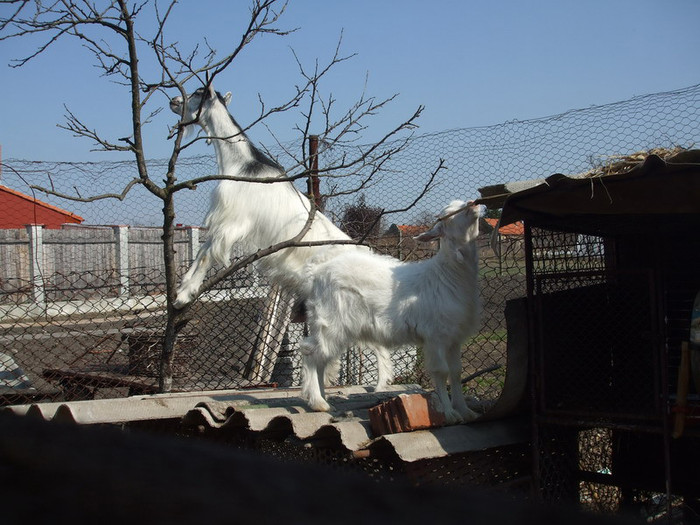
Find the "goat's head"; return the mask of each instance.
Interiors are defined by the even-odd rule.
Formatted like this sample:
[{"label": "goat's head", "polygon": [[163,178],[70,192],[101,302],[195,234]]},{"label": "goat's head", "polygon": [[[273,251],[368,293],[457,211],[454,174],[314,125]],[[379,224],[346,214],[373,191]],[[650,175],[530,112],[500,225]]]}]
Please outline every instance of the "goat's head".
[{"label": "goat's head", "polygon": [[196,122],[201,124],[201,119],[217,104],[223,104],[224,108],[230,103],[231,97],[230,91],[223,96],[210,85],[208,86],[199,88],[189,95],[183,100],[183,96],[177,96],[171,99],[170,103],[170,107],[173,112],[181,116],[183,123],[188,122]]},{"label": "goat's head", "polygon": [[479,218],[481,214],[481,206],[475,205],[472,201],[466,202],[459,200],[454,200],[438,214],[436,223],[428,230],[415,237],[416,241],[427,242],[441,239],[441,250],[446,249],[455,253],[461,253],[460,249],[478,237],[479,233]]}]

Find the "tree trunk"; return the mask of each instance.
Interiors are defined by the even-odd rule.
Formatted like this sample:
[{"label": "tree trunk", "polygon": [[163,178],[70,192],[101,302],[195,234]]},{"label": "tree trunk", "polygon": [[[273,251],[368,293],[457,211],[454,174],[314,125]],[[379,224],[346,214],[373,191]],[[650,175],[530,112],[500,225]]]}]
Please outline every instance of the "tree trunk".
[{"label": "tree trunk", "polygon": [[[159,384],[159,391],[163,393],[172,391],[173,375],[172,371],[175,344],[178,333],[186,323],[181,322],[185,311],[176,311],[172,305],[176,295],[177,275],[177,270],[175,262],[174,235],[174,225],[175,215],[173,193],[167,192],[164,198],[163,216],[164,218],[162,239],[164,252],[163,257],[165,269],[167,305],[167,319],[163,341],[160,365]],[[169,173],[168,179],[172,179]]]}]

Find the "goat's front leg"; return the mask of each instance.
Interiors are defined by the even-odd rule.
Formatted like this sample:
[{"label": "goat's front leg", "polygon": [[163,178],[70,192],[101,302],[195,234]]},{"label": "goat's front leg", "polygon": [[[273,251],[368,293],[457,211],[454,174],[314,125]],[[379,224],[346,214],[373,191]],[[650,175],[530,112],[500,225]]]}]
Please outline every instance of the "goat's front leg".
[{"label": "goat's front leg", "polygon": [[448,352],[449,379],[450,383],[451,402],[452,406],[461,416],[464,422],[468,422],[473,421],[479,417],[477,413],[468,407],[465,398],[462,388],[461,379],[462,366],[461,357],[461,349],[459,345],[454,345]]},{"label": "goat's front leg", "polygon": [[449,370],[444,348],[437,346],[429,345],[425,345],[423,350],[427,370],[432,380],[437,395],[443,410],[447,424],[456,424],[464,422],[461,415],[452,405],[447,389],[447,382]]},{"label": "goat's front leg", "polygon": [[212,264],[212,258],[209,253],[211,247],[207,242],[200,250],[195,260],[183,278],[177,291],[177,295],[173,305],[177,308],[181,308],[190,303],[199,295],[199,291],[203,282],[207,272]]}]

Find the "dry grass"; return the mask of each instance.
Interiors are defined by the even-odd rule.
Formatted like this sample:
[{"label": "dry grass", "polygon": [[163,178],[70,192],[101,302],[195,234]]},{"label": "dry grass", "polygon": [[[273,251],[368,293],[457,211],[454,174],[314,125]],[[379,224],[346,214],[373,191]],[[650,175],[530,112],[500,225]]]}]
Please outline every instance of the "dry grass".
[{"label": "dry grass", "polygon": [[644,150],[626,155],[614,155],[591,159],[595,168],[577,175],[578,177],[589,178],[621,174],[626,173],[646,160],[649,155],[657,155],[664,160],[686,150],[687,148],[677,146],[673,148],[653,148],[648,150]]}]

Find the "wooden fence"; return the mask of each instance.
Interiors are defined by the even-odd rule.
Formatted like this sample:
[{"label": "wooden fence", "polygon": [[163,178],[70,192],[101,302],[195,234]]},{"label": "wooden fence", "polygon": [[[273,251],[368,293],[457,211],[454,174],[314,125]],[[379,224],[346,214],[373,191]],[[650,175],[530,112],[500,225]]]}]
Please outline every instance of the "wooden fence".
[{"label": "wooden fence", "polygon": [[[52,304],[71,302],[78,308],[81,303],[91,304],[85,307],[95,309],[94,301],[102,301],[107,308],[110,303],[115,307],[129,308],[135,300],[142,304],[164,301],[165,277],[163,257],[162,230],[158,228],[126,226],[93,226],[65,225],[60,229],[45,229],[39,225],[29,225],[22,229],[0,229],[0,309],[5,317],[13,317],[11,308],[15,307],[21,316],[31,316],[31,307],[45,314]],[[198,227],[182,227],[175,230],[176,264],[181,275],[199,250],[203,230]],[[257,276],[251,271],[242,273],[249,286],[258,286]]]},{"label": "wooden fence", "polygon": [[[154,227],[120,226],[87,226],[67,224],[60,229],[45,229],[39,225],[29,225],[22,229],[0,229],[0,311],[7,313],[8,305],[22,305],[23,315],[27,315],[26,304],[33,304],[45,313],[48,305],[59,302],[74,302],[112,299],[116,303],[125,303],[128,299],[162,296],[165,290],[165,274],[163,256],[162,229]],[[203,228],[188,226],[175,229],[175,263],[181,277],[195,256],[206,232]],[[423,258],[432,254],[434,247],[415,247],[407,240],[388,235],[376,239],[371,243],[377,251],[394,255],[404,249],[410,259]],[[223,289],[209,293],[213,298],[223,293],[230,295],[232,287],[261,287],[258,274],[251,268],[233,277],[241,283],[222,283]],[[482,256],[492,256],[488,234],[479,240]],[[519,254],[522,248],[519,239],[507,239],[505,252],[513,251]]]},{"label": "wooden fence", "polygon": [[[45,229],[39,225],[28,225],[25,229],[11,230],[0,230],[0,279],[2,283],[2,301],[15,303],[29,300],[40,303],[74,297],[76,293],[89,297],[97,293],[102,296],[106,295],[127,296],[133,293],[140,295],[145,287],[164,283],[163,249],[160,229],[124,226],[92,226],[66,225],[60,230]],[[176,264],[181,265],[186,264],[199,247],[199,228],[189,227],[176,230]]]}]

